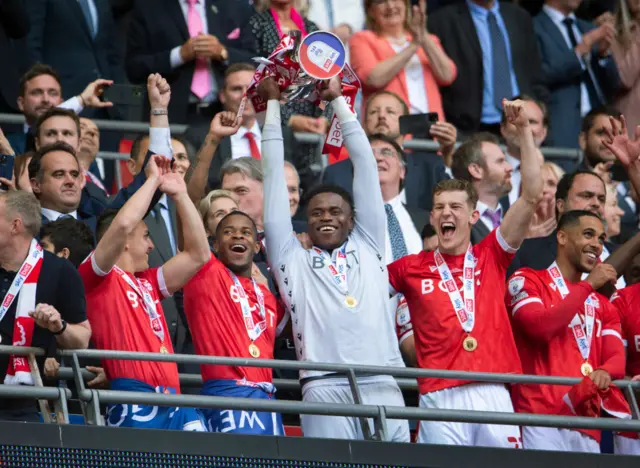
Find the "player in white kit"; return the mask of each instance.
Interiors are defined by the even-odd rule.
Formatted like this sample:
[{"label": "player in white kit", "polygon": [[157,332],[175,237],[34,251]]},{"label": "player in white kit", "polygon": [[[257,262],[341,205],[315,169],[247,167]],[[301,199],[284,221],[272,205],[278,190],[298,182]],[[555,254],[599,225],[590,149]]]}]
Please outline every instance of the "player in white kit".
[{"label": "player in white kit", "polygon": [[[262,158],[264,173],[265,230],[268,259],[285,303],[291,314],[297,356],[300,361],[372,365],[392,365],[401,361],[392,317],[388,312],[388,275],[384,259],[386,220],[378,178],[377,163],[365,134],[341,93],[339,81],[335,79],[323,84],[322,99],[331,102],[341,127],[345,142],[354,166],[353,201],[347,192],[335,186],[322,186],[313,190],[308,197],[308,233],[313,243],[313,249],[305,250],[298,240],[292,228],[284,169],[284,150],[280,118],[280,92],[275,81],[268,79],[261,83],[258,90],[268,104],[262,139]],[[354,404],[346,375],[311,371],[300,371],[303,401]],[[350,439],[363,439],[363,430],[357,418],[301,415],[301,424],[305,436]],[[372,375],[358,377],[363,404],[405,406],[402,394],[395,380],[389,376]],[[409,442],[408,421],[387,420],[387,441]]]}]

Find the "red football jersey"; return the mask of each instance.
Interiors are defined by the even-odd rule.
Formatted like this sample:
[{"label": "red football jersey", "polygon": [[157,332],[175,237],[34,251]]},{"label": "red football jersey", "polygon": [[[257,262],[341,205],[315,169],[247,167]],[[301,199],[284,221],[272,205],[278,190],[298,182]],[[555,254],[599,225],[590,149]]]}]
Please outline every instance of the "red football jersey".
[{"label": "red football jersey", "polygon": [[[477,350],[470,352],[463,349],[462,343],[467,335],[460,324],[436,265],[433,252],[424,252],[404,257],[388,266],[390,282],[393,288],[405,296],[411,312],[411,322],[413,327],[418,364],[420,368],[503,373],[520,373],[521,369],[508,315],[503,301],[506,270],[514,256],[514,251],[510,249],[498,234],[499,230],[494,230],[480,243],[472,248],[475,259],[475,291],[476,311],[475,324],[471,334],[478,342]],[[449,379],[418,379],[421,394],[466,384],[471,382]],[[442,254],[460,290],[462,286],[464,255],[452,256]]]},{"label": "red football jersey", "polygon": [[[144,308],[144,301],[126,281],[113,269],[107,273],[101,272],[95,264],[93,253],[78,267],[85,286],[87,306],[87,315],[92,327],[92,340],[97,349],[160,353],[162,343],[151,327],[149,317]],[[103,360],[102,364],[108,379],[127,378],[144,382],[154,387],[161,386],[175,388],[179,394],[180,388],[177,364],[145,361],[129,361]],[[135,277],[139,280],[138,284],[146,288],[154,301],[164,330],[164,345],[170,353],[173,353],[172,343],[160,301],[169,295],[166,289],[161,268],[151,268],[134,276],[126,273],[135,283]]]},{"label": "red football jersey", "polygon": [[[244,320],[237,290],[229,270],[213,255],[210,260],[184,287],[184,308],[193,338],[196,351],[199,355],[234,357],[253,359],[248,349],[251,343]],[[266,327],[255,342],[260,350],[260,359],[273,359],[275,338],[286,324],[284,311],[268,288],[258,285],[264,296]],[[203,365],[201,369],[203,381],[218,379],[237,380],[245,379],[251,382],[272,382],[272,370],[268,368],[219,366]],[[250,304],[254,323],[261,321],[257,296],[250,278],[238,277]]]},{"label": "red football jersey", "polygon": [[611,299],[611,303],[615,306],[621,321],[622,336],[626,346],[627,356],[626,374],[633,377],[640,374],[640,283],[629,286],[614,293]]},{"label": "red football jersey", "polygon": [[[550,333],[548,337],[543,334],[549,326],[549,320],[535,320],[552,307],[557,312],[563,299],[548,270],[534,270],[525,267],[515,272],[508,282],[508,291],[506,295],[506,303],[512,314],[512,322],[524,373],[534,375],[578,377],[582,379],[581,366],[584,362],[573,331],[568,322],[565,327],[561,325],[560,332]],[[572,293],[594,299],[595,321],[588,361],[594,369],[602,368],[608,371],[614,379],[619,378],[623,375],[624,360],[620,359],[624,354],[620,331],[620,321],[614,308],[605,297],[595,292],[586,282],[574,283],[566,282],[569,293],[565,300],[569,300]],[[539,414],[570,414],[568,406],[563,400],[563,396],[570,390],[571,386],[549,385],[513,385],[512,396],[515,411]],[[579,314],[583,324],[585,319],[584,300],[580,300],[575,312]],[[598,439],[600,431],[581,431]]]}]

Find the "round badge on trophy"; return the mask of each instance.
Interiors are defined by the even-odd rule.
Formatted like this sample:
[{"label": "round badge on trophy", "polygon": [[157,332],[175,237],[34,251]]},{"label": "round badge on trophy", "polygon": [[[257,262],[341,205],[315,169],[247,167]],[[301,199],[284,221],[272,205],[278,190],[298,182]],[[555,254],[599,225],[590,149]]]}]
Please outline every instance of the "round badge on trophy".
[{"label": "round badge on trophy", "polygon": [[346,52],[345,47],[338,37],[330,32],[322,31],[317,31],[306,36],[301,42],[298,55],[301,68],[307,75],[318,80],[327,80],[339,74],[345,66],[346,60]]}]

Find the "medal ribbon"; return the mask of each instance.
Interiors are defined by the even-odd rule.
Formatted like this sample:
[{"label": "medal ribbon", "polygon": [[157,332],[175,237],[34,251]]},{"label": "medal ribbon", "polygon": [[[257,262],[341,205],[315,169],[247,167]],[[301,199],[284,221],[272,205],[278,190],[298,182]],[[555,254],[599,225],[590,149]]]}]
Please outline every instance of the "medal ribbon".
[{"label": "medal ribbon", "polygon": [[[580,352],[584,360],[587,361],[589,357],[595,320],[595,311],[594,302],[591,295],[585,300],[585,321],[584,326],[581,320],[579,314],[575,315],[570,324],[573,334]],[[569,290],[556,262],[555,262],[547,269],[563,299],[569,294]]]},{"label": "medal ribbon", "polygon": [[123,278],[139,297],[143,299],[144,309],[149,318],[151,329],[163,344],[165,340],[165,334],[161,319],[156,308],[155,302],[147,290],[139,283],[138,279],[134,282],[129,275],[117,266],[114,266],[114,270]]},{"label": "medal ribbon", "polygon": [[237,289],[242,313],[247,333],[251,341],[256,341],[261,334],[267,329],[266,320],[266,315],[264,299],[264,295],[254,279],[251,279],[258,302],[260,316],[263,320],[255,324],[252,316],[251,307],[246,293],[237,276],[229,270],[231,276]]},{"label": "medal ribbon", "polygon": [[338,249],[334,250],[333,255],[336,258],[331,258],[327,253],[316,247],[311,248],[316,255],[316,256],[322,258],[323,263],[327,264],[327,269],[338,288],[342,294],[347,295],[348,293],[347,271],[346,248],[346,242]]},{"label": "medal ribbon", "polygon": [[475,259],[470,244],[464,257],[463,274],[463,283],[464,301],[461,296],[453,276],[447,264],[438,249],[435,250],[434,257],[440,276],[444,284],[457,317],[464,331],[469,333],[473,330],[475,322],[475,296],[474,279]]},{"label": "medal ribbon", "polygon": [[43,252],[42,248],[37,241],[33,239],[27,256],[15,277],[0,306],[0,321],[3,319],[14,300],[18,295],[27,278],[31,272],[43,258]]}]

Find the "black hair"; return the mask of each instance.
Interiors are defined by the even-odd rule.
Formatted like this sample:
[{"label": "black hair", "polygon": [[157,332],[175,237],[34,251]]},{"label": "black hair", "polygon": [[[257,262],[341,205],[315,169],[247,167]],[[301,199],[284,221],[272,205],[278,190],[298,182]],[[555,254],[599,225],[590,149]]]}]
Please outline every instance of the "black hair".
[{"label": "black hair", "polygon": [[40,238],[43,239],[47,238],[54,248],[56,255],[66,247],[70,253],[68,260],[77,268],[88,256],[95,247],[95,243],[93,234],[90,228],[84,223],[72,218],[58,220],[45,224],[40,231]]},{"label": "black hair", "polygon": [[66,152],[72,156],[76,161],[79,164],[74,148],[65,142],[59,141],[42,147],[35,152],[28,165],[28,173],[30,179],[37,178],[37,179],[41,177],[42,165],[41,161],[48,153],[56,151]]},{"label": "black hair", "polygon": [[34,125],[34,135],[39,138],[40,129],[44,122],[54,117],[66,117],[72,119],[75,125],[78,137],[80,136],[81,132],[80,125],[80,121],[78,115],[72,110],[67,109],[58,107],[52,107],[43,114],[39,116]]},{"label": "black hair", "polygon": [[595,124],[596,118],[600,116],[604,116],[613,117],[619,121],[621,117],[621,112],[613,107],[607,106],[602,106],[593,109],[586,114],[582,121],[581,126],[581,132],[586,134],[592,129]]},{"label": "black hair", "polygon": [[98,244],[102,238],[105,234],[113,221],[117,215],[119,211],[118,209],[108,208],[103,211],[100,215],[97,221],[96,232],[96,237]]},{"label": "black hair", "polygon": [[429,238],[430,238],[436,235],[436,232],[434,228],[431,224],[427,223],[428,224],[425,224],[421,232],[421,236],[423,240]]},{"label": "black hair", "polygon": [[556,193],[556,200],[567,200],[569,192],[573,185],[577,176],[585,174],[593,176],[598,178],[602,183],[604,187],[605,183],[599,175],[594,172],[587,170],[583,169],[579,169],[571,173],[568,173],[563,176],[558,183]]},{"label": "black hair", "polygon": [[221,218],[216,227],[215,239],[219,239],[219,232],[224,221],[229,218],[233,216],[238,215],[243,216],[250,220],[256,241],[258,240],[258,232],[257,227],[255,223],[251,217],[247,213],[237,210],[235,211],[231,211]]},{"label": "black hair", "polygon": [[560,230],[571,227],[575,225],[579,224],[581,217],[592,217],[597,219],[603,222],[601,217],[597,214],[593,212],[585,210],[572,210],[563,214],[558,221],[558,225],[557,229]]},{"label": "black hair", "polygon": [[333,193],[339,195],[350,206],[352,213],[355,213],[355,208],[353,198],[349,192],[342,187],[338,185],[332,184],[321,184],[314,187],[305,194],[304,199],[302,205],[309,207],[308,206],[311,200],[317,195],[325,193]]}]

